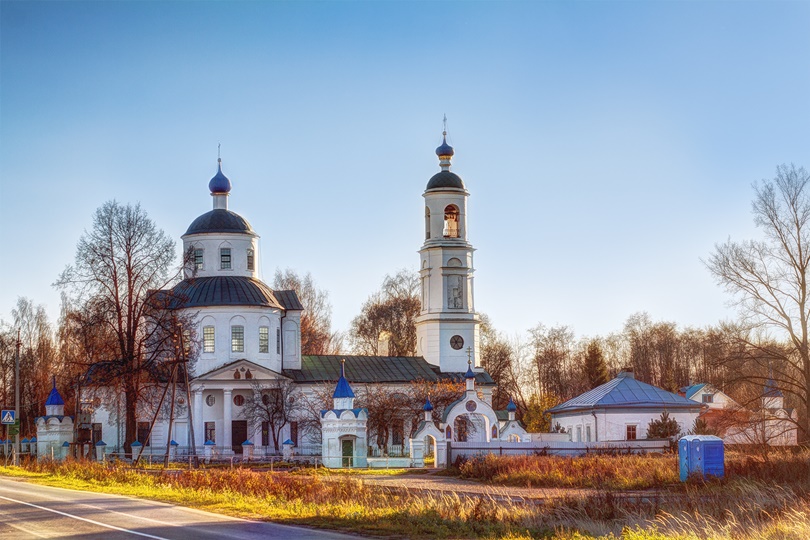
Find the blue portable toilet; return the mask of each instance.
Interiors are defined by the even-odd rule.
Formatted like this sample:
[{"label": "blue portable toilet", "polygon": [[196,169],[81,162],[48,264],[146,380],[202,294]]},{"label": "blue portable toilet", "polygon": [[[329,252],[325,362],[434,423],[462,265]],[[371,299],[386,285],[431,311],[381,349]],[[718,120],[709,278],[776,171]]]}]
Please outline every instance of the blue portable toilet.
[{"label": "blue portable toilet", "polygon": [[696,473],[703,477],[709,476],[724,477],[724,444],[721,438],[711,435],[688,435],[681,438],[678,444],[680,481],[686,481],[689,475]]}]

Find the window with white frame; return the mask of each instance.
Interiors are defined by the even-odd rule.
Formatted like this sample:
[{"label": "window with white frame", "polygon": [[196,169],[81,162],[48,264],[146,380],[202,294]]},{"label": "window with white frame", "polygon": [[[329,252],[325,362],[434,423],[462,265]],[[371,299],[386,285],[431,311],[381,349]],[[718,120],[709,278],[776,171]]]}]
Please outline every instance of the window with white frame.
[{"label": "window with white frame", "polygon": [[269,353],[269,327],[263,326],[259,328],[259,353]]},{"label": "window with white frame", "polygon": [[255,257],[254,255],[254,251],[252,248],[248,248],[247,251],[247,269],[250,270],[254,270],[254,261]]},{"label": "window with white frame", "polygon": [[220,255],[221,269],[225,270],[232,268],[231,263],[231,248],[220,248]]},{"label": "window with white frame", "polygon": [[713,403],[713,394],[703,394],[702,397],[702,402],[705,403]]},{"label": "window with white frame", "polygon": [[232,352],[244,352],[244,326],[236,325],[231,327]]},{"label": "window with white frame", "polygon": [[626,440],[636,440],[637,438],[637,426],[635,425],[627,425],[626,428]]},{"label": "window with white frame", "polygon": [[204,260],[203,256],[204,254],[203,249],[199,248],[194,249],[194,267],[197,271],[203,269],[203,260]]},{"label": "window with white frame", "polygon": [[203,329],[203,353],[211,353],[215,352],[215,330],[214,326],[205,326]]}]

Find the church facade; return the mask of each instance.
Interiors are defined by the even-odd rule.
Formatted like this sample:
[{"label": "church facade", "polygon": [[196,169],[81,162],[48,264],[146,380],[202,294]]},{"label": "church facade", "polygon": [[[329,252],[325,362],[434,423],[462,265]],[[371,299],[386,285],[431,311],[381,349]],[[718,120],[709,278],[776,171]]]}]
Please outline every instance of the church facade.
[{"label": "church facade", "polygon": [[[469,194],[461,178],[449,169],[454,150],[445,141],[437,149],[441,170],[430,179],[423,194],[425,205],[425,240],[419,253],[422,307],[416,323],[418,356],[406,357],[334,355],[301,355],[302,305],[294,291],[274,290],[259,279],[259,236],[246,219],[230,209],[231,181],[224,175],[220,159],[216,175],[208,182],[214,208],[194,219],[182,238],[184,253],[191,255],[182,280],[170,292],[175,310],[193,320],[200,349],[190,369],[189,404],[181,396],[171,430],[161,414],[149,437],[145,437],[153,413],[145,408],[139,412],[138,440],[154,453],[162,453],[172,441],[181,448],[195,446],[199,455],[204,447],[213,447],[221,455],[239,454],[247,442],[254,455],[279,451],[279,440],[299,448],[321,448],[321,432],[305,419],[286,421],[280,432],[274,433],[272,423],[257,416],[254,411],[283,388],[293,387],[299,396],[316,401],[318,396],[335,389],[336,382],[345,376],[354,388],[371,387],[404,394],[414,382],[464,381],[472,372],[478,397],[491,405],[494,380],[480,367],[479,318],[475,311],[473,283],[473,248],[467,237],[467,202]],[[104,403],[93,409],[94,437],[103,438],[110,452],[121,451],[133,441],[123,441],[121,403]],[[417,426],[402,425],[393,430],[393,444],[407,445],[407,437]]]}]

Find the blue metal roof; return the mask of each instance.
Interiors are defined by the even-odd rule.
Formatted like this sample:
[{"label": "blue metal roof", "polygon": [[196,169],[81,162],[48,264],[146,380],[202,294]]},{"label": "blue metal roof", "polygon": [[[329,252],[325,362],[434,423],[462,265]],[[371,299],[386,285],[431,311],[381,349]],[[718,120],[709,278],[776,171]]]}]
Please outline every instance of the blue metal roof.
[{"label": "blue metal roof", "polygon": [[53,383],[53,387],[45,403],[46,406],[60,405],[64,405],[64,401],[56,388],[55,377]]},{"label": "blue metal roof", "polygon": [[700,383],[689,386],[680,388],[680,391],[683,392],[686,398],[690,399],[698,392],[706,386],[707,386],[707,383]]},{"label": "blue metal roof", "polygon": [[340,417],[343,412],[348,410],[352,412],[356,416],[354,417],[359,417],[359,414],[364,411],[368,410],[364,408],[355,408],[351,409],[332,409],[320,410],[320,414],[323,419],[326,413],[330,412],[334,412],[337,417]]},{"label": "blue metal roof", "polygon": [[631,376],[619,374],[620,376],[587,392],[548,410],[549,413],[557,413],[584,409],[605,408],[628,408],[659,407],[700,409],[702,405],[686,398],[637,380]]},{"label": "blue metal roof", "polygon": [[333,394],[333,398],[354,398],[355,395],[345,377],[345,359],[341,364],[341,374],[336,386],[335,390]]},{"label": "blue metal roof", "polygon": [[776,385],[775,381],[770,378],[765,382],[763,397],[784,397],[783,394]]}]

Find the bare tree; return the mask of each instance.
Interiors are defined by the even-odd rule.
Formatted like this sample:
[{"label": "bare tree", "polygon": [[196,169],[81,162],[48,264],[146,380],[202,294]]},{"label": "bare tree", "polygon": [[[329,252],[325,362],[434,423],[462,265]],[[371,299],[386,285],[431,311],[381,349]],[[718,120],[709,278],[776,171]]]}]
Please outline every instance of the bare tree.
[{"label": "bare tree", "polygon": [[331,325],[332,306],[329,300],[328,292],[317,287],[310,273],[302,276],[290,268],[283,270],[277,269],[274,277],[273,288],[277,290],[295,290],[304,308],[301,320],[301,350],[303,355],[318,355],[339,354],[342,340],[340,333],[332,332]]},{"label": "bare tree", "polygon": [[321,424],[321,411],[333,408],[333,395],[335,388],[335,382],[325,382],[318,385],[313,386],[307,389],[301,400],[301,406],[297,420],[300,432],[306,435],[308,441],[314,443],[320,443],[322,439]]},{"label": "bare tree", "polygon": [[376,446],[386,452],[390,442],[394,437],[394,432],[398,433],[400,437],[404,442],[404,423],[409,411],[409,397],[393,388],[377,384],[376,385],[366,384],[359,390],[356,402],[357,407],[368,409],[367,431],[369,441],[375,441]]},{"label": "bare tree", "polygon": [[[355,354],[399,356],[413,356],[416,352],[416,333],[415,320],[421,308],[421,302],[419,296],[419,279],[416,273],[403,269],[394,276],[386,276],[380,291],[374,294],[364,303],[360,314],[352,322],[350,336]],[[382,343],[387,344],[387,350],[382,351],[380,347]]]},{"label": "bare tree", "polygon": [[485,314],[481,314],[481,358],[482,366],[495,382],[496,386],[493,396],[493,407],[497,410],[505,409],[509,401],[510,397],[514,397],[518,392],[518,382],[515,376],[513,350],[508,341],[494,329],[490,320]]},{"label": "bare tree", "polygon": [[175,242],[156,226],[139,205],[123,205],[110,200],[96,211],[91,229],[85,232],[79,240],[74,264],[67,267],[56,282],[57,286],[72,293],[72,300],[79,310],[97,317],[97,323],[103,325],[114,339],[115,347],[110,351],[105,351],[103,359],[115,367],[107,372],[115,374],[108,382],[112,385],[119,385],[125,397],[125,446],[128,451],[137,434],[137,412],[142,389],[154,378],[154,369],[165,356],[165,347],[174,348],[166,341],[175,323],[165,289],[178,278],[183,264],[172,271],[172,263],[175,258]]},{"label": "bare tree", "polygon": [[[810,266],[810,175],[805,169],[790,165],[777,166],[776,178],[754,185],[755,197],[752,205],[755,223],[763,233],[764,239],[739,242],[729,241],[717,245],[706,264],[719,283],[732,295],[745,323],[753,329],[774,331],[776,337],[787,342],[784,353],[775,352],[765,360],[772,370],[770,374],[782,390],[794,396],[801,404],[799,420],[800,440],[810,440],[810,401],[807,396],[810,385],[810,317],[808,273]],[[767,374],[760,370],[744,375],[749,379],[764,385]],[[756,349],[760,346],[756,331],[743,340],[745,345]]]},{"label": "bare tree", "polygon": [[285,426],[298,419],[306,406],[303,394],[296,384],[291,379],[281,378],[270,381],[262,382],[255,380],[252,384],[253,393],[244,403],[243,413],[246,419],[255,424],[266,423],[267,427],[272,439],[275,451],[279,452],[281,441],[281,434]]},{"label": "bare tree", "polygon": [[569,326],[560,326],[548,328],[541,324],[530,330],[535,372],[539,383],[539,394],[545,394],[550,393],[565,399],[569,399],[580,393],[584,388],[580,370],[574,358],[574,332]]},{"label": "bare tree", "polygon": [[6,409],[14,406],[14,376],[18,335],[20,342],[20,367],[21,371],[20,392],[20,423],[21,435],[30,436],[34,434],[34,420],[41,412],[46,397],[51,387],[52,376],[59,375],[58,350],[54,341],[52,327],[46,313],[44,306],[36,304],[28,298],[20,297],[12,313],[11,325],[0,320],[0,401]]}]

